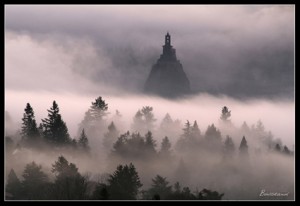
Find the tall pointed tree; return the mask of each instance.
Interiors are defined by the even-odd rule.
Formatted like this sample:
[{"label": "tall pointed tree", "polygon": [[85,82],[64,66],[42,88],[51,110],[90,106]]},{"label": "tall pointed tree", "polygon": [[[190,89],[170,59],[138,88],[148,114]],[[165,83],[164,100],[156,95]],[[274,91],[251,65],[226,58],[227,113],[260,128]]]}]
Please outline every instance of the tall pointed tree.
[{"label": "tall pointed tree", "polygon": [[247,142],[245,137],[244,135],[241,141],[239,149],[240,155],[245,156],[249,155],[248,154],[248,147]]},{"label": "tall pointed tree", "polygon": [[13,200],[20,199],[21,191],[22,193],[22,188],[21,183],[19,179],[15,173],[15,172],[12,168],[10,172],[8,175],[7,182],[5,190],[8,193],[10,193],[9,198],[10,199],[15,199]]},{"label": "tall pointed tree", "polygon": [[94,102],[92,102],[90,107],[86,113],[85,114],[84,118],[79,125],[78,134],[79,136],[83,128],[84,128],[88,136],[93,137],[92,139],[96,139],[99,136],[104,134],[100,132],[103,131],[105,124],[105,117],[110,113],[106,111],[108,110],[108,105],[105,101],[101,96],[97,97]]},{"label": "tall pointed tree", "polygon": [[95,121],[99,121],[103,120],[104,117],[107,116],[108,112],[107,113],[108,108],[108,104],[104,102],[106,101],[100,96],[94,100],[96,101],[94,102],[92,102],[92,104],[90,108],[90,112],[92,117]]},{"label": "tall pointed tree", "polygon": [[145,130],[144,125],[143,115],[140,110],[138,110],[133,118],[132,130],[135,132],[140,132]]},{"label": "tall pointed tree", "polygon": [[191,136],[191,125],[189,121],[187,120],[186,124],[185,122],[185,127],[183,129],[184,133],[183,133],[182,137],[186,138],[190,138]]},{"label": "tall pointed tree", "polygon": [[153,111],[153,107],[148,106],[144,106],[141,110],[138,110],[133,119],[133,122],[132,129],[141,133],[145,133],[148,131],[153,131],[154,127],[154,123],[156,120],[154,117]]},{"label": "tall pointed tree", "polygon": [[56,178],[53,187],[53,198],[59,200],[83,200],[87,198],[87,179],[81,175],[78,171],[78,169],[74,163],[69,163],[67,159],[62,156],[60,156],[56,162],[52,165],[52,172],[55,174]]},{"label": "tall pointed tree", "polygon": [[22,123],[21,135],[22,139],[28,146],[33,144],[34,143],[39,139],[40,135],[37,126],[33,109],[29,103],[27,103],[26,106],[25,110],[24,108],[25,113],[23,114]]},{"label": "tall pointed tree", "polygon": [[48,142],[60,145],[67,144],[71,142],[71,139],[66,124],[62,119],[60,114],[59,113],[59,109],[58,104],[54,100],[52,106],[48,112],[48,118],[42,119],[42,124],[43,134],[45,138]]},{"label": "tall pointed tree", "polygon": [[225,155],[231,157],[233,154],[235,150],[235,146],[233,141],[231,137],[227,135],[224,143],[224,151]]},{"label": "tall pointed tree", "polygon": [[108,190],[110,194],[110,198],[114,200],[133,200],[137,198],[137,196],[139,189],[142,185],[139,178],[138,173],[132,163],[128,164],[130,165],[119,165],[114,173],[109,177],[108,181],[109,183]]},{"label": "tall pointed tree", "polygon": [[45,187],[48,182],[48,176],[41,170],[43,166],[39,165],[38,165],[34,162],[33,162],[26,165],[22,175],[24,179],[22,183],[24,190],[25,199],[35,200],[42,199],[46,199],[47,197],[45,193]]},{"label": "tall pointed tree", "polygon": [[143,115],[145,120],[146,128],[147,130],[152,131],[153,131],[154,126],[154,122],[157,120],[154,118],[153,110],[153,107],[147,106],[146,106],[142,108],[141,112]]},{"label": "tall pointed tree", "polygon": [[148,154],[148,157],[154,157],[152,156],[156,154],[155,146],[156,148],[156,142],[153,138],[152,133],[149,131],[148,131],[145,136],[145,151],[147,156]]},{"label": "tall pointed tree", "polygon": [[201,135],[201,133],[196,120],[195,120],[193,125],[191,129],[191,134],[194,139],[199,139]]},{"label": "tall pointed tree", "polygon": [[80,149],[86,152],[89,152],[90,149],[88,139],[85,133],[85,130],[83,129],[77,144]]},{"label": "tall pointed tree", "polygon": [[205,137],[208,141],[217,142],[221,142],[221,133],[214,125],[213,123],[212,125],[208,126],[207,131],[206,129]]},{"label": "tall pointed tree", "polygon": [[173,122],[173,121],[169,113],[166,113],[166,114],[161,123],[160,128],[164,130],[167,130],[172,126]]},{"label": "tall pointed tree", "polygon": [[113,144],[117,139],[119,135],[119,132],[116,127],[113,121],[112,121],[110,125],[108,127],[108,132],[104,134],[103,144],[105,148],[112,149]]},{"label": "tall pointed tree", "polygon": [[148,191],[150,197],[155,197],[153,196],[159,195],[160,199],[165,200],[165,199],[169,199],[169,197],[172,193],[172,187],[166,179],[166,178],[163,177],[159,175],[157,175],[153,180],[152,178],[152,183],[151,187]]},{"label": "tall pointed tree", "polygon": [[162,140],[160,154],[162,157],[170,157],[171,151],[170,152],[171,144],[167,136]]}]

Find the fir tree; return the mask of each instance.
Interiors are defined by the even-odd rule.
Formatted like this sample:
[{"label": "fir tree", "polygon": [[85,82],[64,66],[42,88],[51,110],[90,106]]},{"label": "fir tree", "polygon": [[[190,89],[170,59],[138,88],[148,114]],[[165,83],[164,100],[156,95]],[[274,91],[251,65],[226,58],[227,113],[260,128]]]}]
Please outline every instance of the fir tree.
[{"label": "fir tree", "polygon": [[191,136],[196,140],[200,138],[201,134],[200,130],[198,126],[197,121],[194,121],[194,123],[191,129]]},{"label": "fir tree", "polygon": [[88,152],[90,149],[88,139],[85,133],[85,130],[83,129],[77,144],[78,144],[78,147],[82,150],[86,152]]},{"label": "fir tree", "polygon": [[244,156],[248,155],[248,147],[247,142],[245,137],[244,135],[241,141],[239,149],[240,155]]},{"label": "fir tree", "polygon": [[110,196],[109,192],[108,191],[108,185],[102,183],[98,183],[96,186],[96,187],[93,193],[92,198],[98,200],[109,200]]},{"label": "fir tree", "polygon": [[145,124],[143,119],[143,115],[140,110],[138,110],[135,115],[133,119],[133,123],[132,127],[133,131],[143,131],[145,130],[144,126],[145,128]]},{"label": "fir tree", "polygon": [[137,195],[140,187],[142,187],[138,174],[133,164],[131,162],[128,167],[128,165],[122,166],[124,165],[119,165],[114,173],[110,176],[108,180],[109,184],[108,189],[110,196],[111,199],[118,200],[133,200],[137,198]]},{"label": "fir tree", "polygon": [[142,108],[141,112],[143,115],[145,120],[146,128],[147,130],[152,131],[154,127],[154,123],[156,120],[154,117],[153,111],[153,107],[147,106],[146,106]]},{"label": "fir tree", "polygon": [[247,134],[250,133],[250,129],[247,123],[244,121],[241,127],[242,132]]},{"label": "fir tree", "polygon": [[147,156],[150,157],[154,157],[152,156],[156,154],[155,146],[156,148],[156,142],[153,138],[152,133],[149,131],[148,131],[145,136],[145,151]]},{"label": "fir tree", "polygon": [[100,121],[103,120],[104,117],[107,116],[108,112],[107,113],[108,108],[108,104],[105,103],[105,99],[104,101],[100,95],[99,97],[95,99],[95,102],[92,102],[92,104],[90,108],[91,117],[96,121]]},{"label": "fir tree", "polygon": [[116,140],[119,135],[119,131],[117,129],[113,121],[112,121],[110,125],[108,127],[108,132],[104,134],[103,144],[105,148],[111,149],[113,145],[113,144]]},{"label": "fir tree", "polygon": [[232,156],[235,150],[235,146],[233,141],[232,138],[227,135],[224,143],[224,152],[226,156]]},{"label": "fir tree", "polygon": [[160,154],[164,157],[169,157],[171,152],[170,153],[171,144],[167,136],[162,140]]},{"label": "fir tree", "polygon": [[62,145],[67,144],[71,142],[71,139],[66,124],[62,119],[60,114],[59,113],[59,108],[56,102],[57,101],[53,101],[53,105],[52,106],[48,112],[48,118],[42,119],[42,124],[43,134],[47,141],[58,145]]},{"label": "fir tree", "polygon": [[52,165],[52,172],[55,174],[56,178],[53,187],[52,196],[53,194],[53,199],[62,200],[82,200],[87,199],[87,187],[88,185],[87,178],[82,176],[78,171],[78,169],[74,163],[69,163],[67,159],[62,156],[60,156],[56,162]]},{"label": "fir tree", "polygon": [[169,130],[170,128],[171,126],[172,128],[173,122],[173,121],[170,115],[169,114],[168,112],[163,119],[161,123],[160,128],[163,130]]},{"label": "fir tree", "polygon": [[148,191],[150,197],[154,197],[155,195],[159,195],[160,197],[160,199],[169,199],[169,197],[172,193],[172,187],[166,179],[166,178],[163,177],[159,175],[157,175],[153,180],[152,178],[152,183],[151,187]]},{"label": "fir tree", "polygon": [[210,127],[209,125],[208,127],[205,134],[205,138],[209,141],[216,142],[220,142],[221,140],[221,133],[214,125],[213,123]]},{"label": "fir tree", "polygon": [[6,187],[5,189],[6,193],[9,193],[8,199],[11,199],[15,200],[20,199],[22,190],[22,186],[20,181],[15,173],[15,172],[12,168],[10,172],[8,175],[8,177]]},{"label": "fir tree", "polygon": [[22,139],[26,145],[30,146],[38,140],[40,136],[37,126],[33,109],[29,103],[27,103],[25,110],[24,108],[25,113],[23,114],[22,123],[21,135]]},{"label": "fir tree", "polygon": [[139,131],[137,132],[145,133],[148,131],[153,131],[154,127],[154,122],[156,121],[155,117],[154,119],[153,108],[149,106],[145,106],[140,110],[138,110],[133,119],[133,123],[132,128],[134,131]]},{"label": "fir tree", "polygon": [[26,165],[26,166],[22,175],[24,179],[22,182],[23,188],[24,188],[23,192],[24,192],[25,199],[34,200],[43,199],[47,199],[47,194],[45,193],[46,185],[48,182],[48,176],[41,170],[43,166],[39,165],[38,165],[34,162],[31,163]]},{"label": "fir tree", "polygon": [[78,136],[81,132],[84,127],[86,134],[94,139],[95,139],[101,135],[104,135],[100,132],[104,129],[105,117],[110,113],[106,111],[108,110],[108,105],[105,101],[100,95],[99,97],[95,99],[95,102],[92,102],[90,107],[86,113],[85,114],[84,118],[79,125]]},{"label": "fir tree", "polygon": [[182,136],[184,138],[191,138],[191,126],[189,121],[187,120],[186,124],[185,122],[185,127],[183,129],[184,132]]}]

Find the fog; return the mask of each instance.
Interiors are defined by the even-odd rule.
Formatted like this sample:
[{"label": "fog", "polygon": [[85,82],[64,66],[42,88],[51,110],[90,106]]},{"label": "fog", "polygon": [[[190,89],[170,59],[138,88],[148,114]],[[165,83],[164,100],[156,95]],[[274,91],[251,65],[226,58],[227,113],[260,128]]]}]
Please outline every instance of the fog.
[{"label": "fog", "polygon": [[[281,199],[294,199],[295,106],[294,97],[294,41],[295,11],[293,5],[274,6],[214,6],[210,5],[176,6],[109,6],[91,5],[78,6],[5,5],[5,137],[9,136],[13,139],[15,146],[12,151],[7,151],[5,166],[6,175],[13,168],[21,180],[25,165],[33,161],[42,165],[42,170],[54,181],[55,177],[51,171],[52,164],[56,161],[59,155],[64,155],[69,162],[75,163],[81,174],[90,174],[90,181],[98,181],[108,174],[112,174],[118,165],[133,162],[143,183],[142,190],[147,190],[151,185],[151,179],[158,174],[166,178],[173,186],[177,180],[183,187],[187,186],[193,191],[207,188],[224,194],[224,200],[260,199],[280,199],[280,197],[259,197],[260,191],[289,193],[288,197],[281,197]],[[78,140],[82,122],[93,101],[100,95],[108,105],[108,114],[95,130],[86,130],[90,148],[90,156],[79,156],[76,150],[52,148],[48,145],[39,149],[32,149],[22,145],[20,133],[25,106],[28,102],[33,108],[37,125],[48,115],[47,111],[55,100],[59,107],[61,116],[67,127],[71,138]],[[143,94],[143,87],[152,66],[161,55],[164,36],[168,30],[171,34],[172,42],[178,57],[191,83],[192,94],[175,99],[171,99]],[[138,131],[143,138],[147,132],[138,127],[134,127],[134,115],[145,106],[152,107],[155,120],[151,131],[156,142],[156,151],[159,158],[147,160],[151,155],[142,156],[135,155],[132,159],[114,152],[113,146],[108,147],[103,144],[109,125],[113,120],[119,133],[118,137],[128,131],[132,134]],[[193,125],[196,120],[201,133],[195,145],[191,144],[185,149],[179,149],[187,120]],[[212,146],[207,142],[206,131],[213,123],[221,133],[222,144]],[[235,153],[231,159],[224,159],[223,146],[227,134],[231,137],[235,146]],[[161,142],[166,135],[171,143],[171,157],[166,159],[160,157]],[[245,161],[239,154],[239,147],[243,136],[246,137],[249,149],[249,158]],[[166,130],[162,129],[162,122],[167,113],[180,123]],[[224,105],[231,111],[230,125],[225,125],[220,118]],[[286,145],[291,152],[290,156],[276,152],[275,146],[278,142],[281,148]],[[261,120],[265,131],[258,132],[257,125]],[[242,129],[244,121],[250,127],[248,132]],[[116,117],[116,110],[120,111],[121,117]]]},{"label": "fog", "polygon": [[[261,120],[265,126],[266,130],[271,131],[274,135],[274,137],[282,139],[291,149],[295,143],[295,106],[294,102],[288,100],[272,101],[263,99],[259,99],[248,101],[238,101],[225,96],[221,97],[217,97],[206,94],[202,94],[181,100],[175,101],[156,97],[146,96],[132,96],[128,95],[118,96],[108,96],[102,95],[108,104],[110,115],[107,120],[112,118],[116,110],[120,111],[122,116],[123,132],[131,130],[130,126],[132,123],[135,113],[144,106],[152,106],[154,110],[153,112],[157,120],[155,124],[157,128],[160,124],[167,112],[171,115],[172,119],[179,119],[182,123],[182,128],[186,120],[192,121],[197,120],[200,129],[203,133],[210,124],[214,123],[217,125],[220,118],[222,106],[227,106],[232,112],[231,120],[236,127],[240,127],[245,120],[249,127],[256,124],[258,120]],[[29,102],[35,111],[37,122],[41,122],[40,120],[47,117],[47,110],[51,107],[53,100],[56,100],[60,108],[63,117],[66,122],[72,137],[76,137],[79,123],[82,121],[84,114],[98,95],[82,95],[49,93],[49,92],[38,93],[16,92],[9,91],[6,96],[7,103],[6,108],[14,122],[20,126],[22,117],[26,103]]]},{"label": "fog", "polygon": [[[147,105],[152,106],[155,119],[156,119],[153,136],[157,144],[156,150],[159,151],[163,137],[168,136],[172,145],[172,152],[174,159],[168,163],[163,163],[164,159],[150,162],[137,159],[125,159],[121,157],[114,157],[110,156],[111,149],[103,147],[103,137],[107,129],[102,130],[96,134],[88,133],[89,143],[91,147],[91,157],[78,156],[73,152],[60,150],[59,154],[65,156],[71,162],[75,163],[82,174],[90,174],[90,178],[95,181],[103,179],[103,175],[114,171],[118,164],[134,162],[145,189],[151,187],[151,179],[157,174],[167,177],[172,185],[178,180],[184,186],[188,186],[194,190],[204,188],[208,188],[225,193],[224,199],[263,199],[257,195],[264,189],[268,191],[277,191],[279,187],[281,192],[289,191],[289,199],[293,198],[294,172],[293,158],[274,153],[263,149],[261,155],[255,153],[258,148],[265,148],[264,144],[253,136],[238,131],[245,120],[249,126],[256,125],[258,120],[262,120],[266,131],[271,131],[273,135],[273,141],[286,145],[293,151],[295,144],[294,103],[290,101],[283,101],[255,100],[243,102],[226,97],[217,97],[205,94],[176,101],[148,96],[134,96],[130,95],[116,96],[102,96],[108,104],[110,114],[106,117],[105,126],[100,128],[106,128],[112,120],[116,109],[120,112],[122,116],[119,122],[114,121],[121,135],[127,131],[133,132],[132,128],[133,118],[137,110]],[[5,131],[15,131],[21,128],[21,119],[25,103],[30,102],[35,112],[37,122],[46,117],[52,101],[56,100],[58,104],[63,118],[67,124],[71,137],[78,139],[78,127],[83,118],[84,114],[96,97],[87,95],[80,96],[72,94],[43,93],[9,92],[5,98],[11,104],[6,104],[6,108],[14,124],[14,129],[10,128]],[[191,123],[197,121],[202,135],[204,135],[207,127],[213,123],[221,130],[222,142],[224,142],[226,134],[231,136],[237,148],[241,140],[242,136],[246,135],[249,147],[250,159],[249,165],[243,166],[237,157],[228,162],[222,159],[222,154],[204,149],[198,149],[190,148],[188,152],[177,151],[176,144],[183,133],[184,125],[188,119]],[[51,173],[51,166],[56,160],[59,155],[50,148],[42,152],[31,151],[25,148],[10,157],[15,161],[6,161],[6,170],[13,168],[20,177],[26,163],[34,161],[42,165],[44,171],[48,173],[53,180]],[[181,120],[181,128],[173,128],[175,132],[166,132],[161,130],[160,125],[166,113],[170,114],[173,120],[177,119]],[[225,129],[220,121],[221,108],[226,105],[231,111],[231,120],[233,124],[232,128]],[[186,172],[182,172],[176,173],[180,164],[180,160],[184,160]]]},{"label": "fog", "polygon": [[[98,92],[104,83],[112,90],[132,92],[139,93],[153,65],[161,53],[165,35],[168,30],[172,38],[172,43],[191,83],[191,89],[195,92],[206,92],[212,94],[223,94],[237,98],[247,98],[260,97],[274,98],[281,97],[293,99],[294,75],[294,43],[295,11],[292,5],[265,6],[261,5],[245,6],[234,5],[230,6],[197,5],[185,6],[112,6],[89,5],[83,6],[38,6],[6,5],[5,10],[5,21],[6,69],[22,74],[26,71],[30,71],[40,73],[45,72],[46,67],[57,74],[55,78],[50,76],[41,88],[35,86],[31,83],[23,85],[18,81],[9,82],[10,86],[20,89],[30,88],[35,90],[44,88],[51,80],[56,79],[57,87],[51,89],[59,89],[66,82],[57,80],[62,74],[65,79],[71,71],[73,80],[89,86],[76,86],[77,90],[89,92],[93,90],[90,86],[91,83],[95,84]],[[15,64],[25,59],[27,63],[21,67],[14,68],[7,59],[11,58],[9,53],[13,54],[14,58],[21,58]],[[42,65],[40,61],[49,61],[53,64]],[[70,87],[63,87],[64,92]],[[60,69],[67,66],[69,69]],[[36,66],[28,65],[28,62]]]}]

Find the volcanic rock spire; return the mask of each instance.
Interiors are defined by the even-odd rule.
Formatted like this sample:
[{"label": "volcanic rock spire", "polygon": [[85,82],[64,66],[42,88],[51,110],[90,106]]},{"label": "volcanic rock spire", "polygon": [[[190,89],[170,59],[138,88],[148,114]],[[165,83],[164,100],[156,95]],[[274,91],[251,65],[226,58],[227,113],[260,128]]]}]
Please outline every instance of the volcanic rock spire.
[{"label": "volcanic rock spire", "polygon": [[160,57],[157,61],[153,66],[147,80],[145,84],[144,91],[147,93],[155,94],[160,96],[172,98],[181,96],[187,94],[191,93],[190,87],[190,83],[183,69],[182,65],[176,56],[176,51],[171,44],[171,37],[168,32],[165,37],[165,45],[163,45],[163,52]]}]

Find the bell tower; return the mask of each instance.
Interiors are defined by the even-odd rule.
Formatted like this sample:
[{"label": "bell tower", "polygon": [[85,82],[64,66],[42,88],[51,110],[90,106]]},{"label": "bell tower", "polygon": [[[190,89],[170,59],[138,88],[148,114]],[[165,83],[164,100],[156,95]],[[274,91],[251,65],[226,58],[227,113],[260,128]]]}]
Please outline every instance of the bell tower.
[{"label": "bell tower", "polygon": [[167,32],[166,36],[165,37],[165,45],[167,46],[171,46],[171,37],[169,33]]}]

